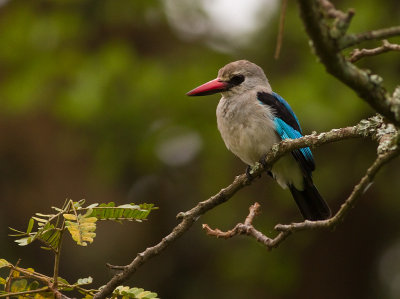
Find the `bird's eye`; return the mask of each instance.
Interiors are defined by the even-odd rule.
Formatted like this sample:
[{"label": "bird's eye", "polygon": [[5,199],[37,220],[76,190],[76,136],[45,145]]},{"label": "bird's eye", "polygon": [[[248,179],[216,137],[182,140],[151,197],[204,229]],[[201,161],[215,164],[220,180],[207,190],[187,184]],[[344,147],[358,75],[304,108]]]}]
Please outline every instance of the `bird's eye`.
[{"label": "bird's eye", "polygon": [[236,75],[232,77],[229,81],[230,84],[231,82],[231,84],[236,86],[237,85],[241,84],[245,79],[246,78],[242,75]]}]

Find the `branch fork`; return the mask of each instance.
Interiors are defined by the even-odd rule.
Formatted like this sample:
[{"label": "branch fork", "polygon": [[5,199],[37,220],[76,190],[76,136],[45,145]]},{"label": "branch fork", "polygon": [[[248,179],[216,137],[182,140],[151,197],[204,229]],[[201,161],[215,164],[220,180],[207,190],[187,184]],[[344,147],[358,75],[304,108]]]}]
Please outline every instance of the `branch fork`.
[{"label": "branch fork", "polygon": [[256,215],[260,214],[260,205],[257,201],[256,204],[255,202],[249,209],[249,213],[244,222],[245,223],[239,223],[232,229],[226,232],[224,232],[218,229],[211,229],[207,224],[203,224],[202,227],[206,232],[208,235],[226,239],[230,238],[236,235],[246,234],[247,235],[252,235],[253,233],[252,229],[254,229],[252,223]]},{"label": "branch fork", "polygon": [[382,41],[382,45],[379,47],[371,49],[364,49],[366,48],[361,49],[355,48],[350,54],[350,58],[349,56],[348,60],[353,63],[361,59],[362,58],[369,56],[374,56],[390,51],[400,51],[400,45],[391,43],[387,40],[385,39],[383,40]]},{"label": "branch fork", "polygon": [[238,235],[246,235],[255,238],[258,242],[262,244],[269,250],[276,247],[285,239],[290,235],[291,231],[283,232],[279,233],[275,238],[270,238],[259,231],[254,227],[252,223],[256,215],[260,214],[260,205],[257,201],[256,203],[249,207],[249,213],[244,222],[245,223],[238,223],[234,228],[230,230],[225,232],[218,229],[211,229],[208,224],[203,224],[202,227],[208,235],[213,236],[218,238],[222,238],[226,239],[234,237]]}]

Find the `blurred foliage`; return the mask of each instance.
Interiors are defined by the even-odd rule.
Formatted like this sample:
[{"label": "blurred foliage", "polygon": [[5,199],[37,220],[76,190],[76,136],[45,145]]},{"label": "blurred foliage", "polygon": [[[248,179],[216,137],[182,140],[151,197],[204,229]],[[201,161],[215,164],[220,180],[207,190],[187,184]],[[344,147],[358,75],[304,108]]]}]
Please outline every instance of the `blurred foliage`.
[{"label": "blurred foliage", "polygon": [[[107,281],[113,273],[107,273],[104,263],[126,264],[140,251],[158,241],[176,224],[175,215],[214,194],[245,169],[245,165],[226,150],[215,125],[215,110],[218,97],[187,99],[185,92],[215,77],[218,69],[230,61],[246,58],[263,67],[274,89],[288,101],[300,119],[305,133],[352,125],[374,113],[355,93],[326,73],[311,51],[295,3],[289,2],[282,50],[279,61],[273,60],[278,20],[278,3],[264,0],[266,7],[257,14],[258,24],[250,34],[226,37],[227,29],[214,28],[204,6],[214,5],[209,1],[175,0],[180,13],[173,17],[167,7],[171,1],[110,1],[5,1],[0,4],[0,182],[0,253],[10,261],[21,257],[41,272],[51,272],[51,264],[40,250],[28,251],[15,247],[7,237],[7,226],[22,226],[32,210],[43,210],[49,206],[62,204],[64,198],[86,198],[90,202],[151,202],[160,207],[158,215],[140,227],[114,224],[96,229],[106,236],[84,251],[67,241],[60,266],[67,279],[74,281],[85,260],[84,275],[92,275],[99,283]],[[400,239],[398,217],[400,211],[399,162],[395,161],[381,172],[363,200],[335,232],[308,232],[287,240],[279,249],[269,253],[255,242],[243,239],[224,241],[208,238],[200,229],[200,223],[162,255],[149,262],[133,278],[136,284],[155,291],[163,298],[399,298],[400,255],[392,254]],[[375,145],[364,140],[351,140],[314,149],[317,166],[314,179],[320,191],[335,211],[375,156]],[[277,222],[299,221],[300,217],[288,191],[282,190],[266,176],[227,203],[204,216],[201,221],[223,229],[231,227],[246,215],[248,206],[257,200],[265,210],[255,224],[268,235]],[[400,18],[400,2],[395,0],[334,2],[340,8],[355,7],[356,14],[349,31],[357,32],[397,25]],[[382,75],[389,91],[399,82],[400,62],[398,53],[388,53],[377,57],[363,59],[358,64]],[[116,246],[129,233],[142,241]],[[372,47],[380,43],[371,42],[364,45]]]}]

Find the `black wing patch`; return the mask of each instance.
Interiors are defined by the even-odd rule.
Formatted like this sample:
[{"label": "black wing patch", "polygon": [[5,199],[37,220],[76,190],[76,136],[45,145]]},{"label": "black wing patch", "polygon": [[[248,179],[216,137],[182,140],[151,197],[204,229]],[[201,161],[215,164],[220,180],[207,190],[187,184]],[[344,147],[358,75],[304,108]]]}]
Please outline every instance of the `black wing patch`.
[{"label": "black wing patch", "polygon": [[299,132],[301,132],[301,131],[300,127],[295,118],[292,114],[285,106],[285,105],[275,98],[275,96],[269,93],[263,92],[258,92],[257,95],[258,100],[274,109],[275,113],[275,116],[280,118],[289,125],[293,128]]},{"label": "black wing patch", "polygon": [[291,152],[292,155],[300,166],[304,176],[308,178],[308,177],[311,178],[311,172],[315,170],[315,165],[314,160],[306,159],[302,153],[299,149],[297,149]]}]

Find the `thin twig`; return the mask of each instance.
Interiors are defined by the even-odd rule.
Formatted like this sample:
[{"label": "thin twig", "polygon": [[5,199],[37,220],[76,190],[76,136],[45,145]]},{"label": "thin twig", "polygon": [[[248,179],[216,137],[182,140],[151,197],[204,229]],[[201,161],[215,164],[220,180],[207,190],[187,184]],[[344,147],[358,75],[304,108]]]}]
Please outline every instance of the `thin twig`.
[{"label": "thin twig", "polygon": [[264,245],[269,250],[276,247],[292,233],[290,232],[280,232],[276,237],[272,239],[265,235],[254,227],[252,223],[255,216],[259,213],[260,205],[256,202],[254,205],[250,206],[248,215],[246,218],[244,223],[238,223],[234,228],[230,230],[225,232],[218,229],[211,229],[208,224],[203,224],[202,227],[208,235],[226,239],[231,238],[238,235],[246,235],[254,238],[260,243]]},{"label": "thin twig", "polygon": [[[332,34],[332,28],[322,12],[323,10],[322,0],[298,0],[302,21],[311,40],[315,52],[328,72],[344,83],[353,90],[376,111],[384,116],[391,122],[400,126],[400,113],[397,113],[397,104],[390,100],[390,96],[386,89],[382,86],[382,80],[377,76],[365,70],[359,68],[347,61],[340,51],[353,43],[346,42],[349,35],[342,36],[341,34],[336,35]],[[351,40],[366,40],[370,37],[375,37],[383,38],[400,33],[400,26],[367,34],[363,34],[355,37]]]},{"label": "thin twig", "polygon": [[249,231],[253,227],[252,223],[256,215],[260,213],[260,205],[257,201],[256,203],[249,207],[249,213],[244,222],[245,223],[240,223],[238,224],[232,229],[226,232],[224,232],[218,229],[212,229],[206,224],[201,225],[208,235],[217,237],[218,238],[222,238],[227,239],[239,234],[248,234],[252,235],[254,233]]},{"label": "thin twig", "polygon": [[354,49],[351,53],[349,58],[348,59],[349,61],[354,63],[364,57],[377,55],[390,51],[400,51],[400,45],[396,44],[389,43],[386,39],[382,41],[382,46],[376,48],[370,49]]},{"label": "thin twig", "polygon": [[47,287],[44,287],[37,289],[30,290],[18,292],[12,292],[5,294],[1,294],[0,297],[1,298],[12,296],[10,297],[16,297],[20,298],[21,295],[32,294],[37,294],[41,292],[44,292],[49,291],[49,287],[45,286]]},{"label": "thin twig", "polygon": [[[11,268],[9,275],[6,281],[7,281],[5,286],[5,290],[6,292],[10,292],[13,276],[13,275],[15,271],[15,267],[17,267],[19,264],[21,260],[22,259],[18,259],[17,263],[16,261],[16,266]],[[8,299],[9,299],[8,295],[7,298]]]},{"label": "thin twig", "polygon": [[326,0],[321,0],[321,7],[322,7],[324,12],[328,18],[332,18],[335,19],[337,18],[342,19],[346,18],[346,14],[343,12],[335,8],[335,6],[330,1]]},{"label": "thin twig", "polygon": [[[55,256],[54,257],[53,281],[52,288],[53,289],[57,289],[58,287],[59,266],[61,253],[63,239],[63,235],[65,232],[65,227],[66,223],[65,222],[65,218],[61,215],[57,220],[57,226],[60,219],[61,217],[62,224],[60,228],[60,234],[59,238],[60,240],[57,247],[54,251]],[[64,211],[68,213],[71,208],[74,212],[78,220],[78,217],[76,211],[74,207],[74,204],[72,200],[69,200],[65,207]]]},{"label": "thin twig", "polygon": [[399,36],[400,34],[400,26],[395,26],[393,27],[386,28],[355,34],[353,34],[347,35],[341,39],[339,47],[342,50],[356,45],[368,40],[380,40],[395,36]]},{"label": "thin twig", "polygon": [[284,25],[287,7],[287,4],[288,0],[282,0],[282,5],[279,23],[279,26],[277,40],[274,58],[277,60],[279,59],[280,52],[282,44],[283,38],[284,29]]},{"label": "thin twig", "polygon": [[337,38],[341,37],[345,35],[348,28],[355,13],[354,9],[349,9],[346,14],[340,10],[336,9],[334,5],[330,1],[326,0],[320,0],[320,4],[327,19],[328,18],[335,19],[331,27],[330,34],[332,38]]}]

